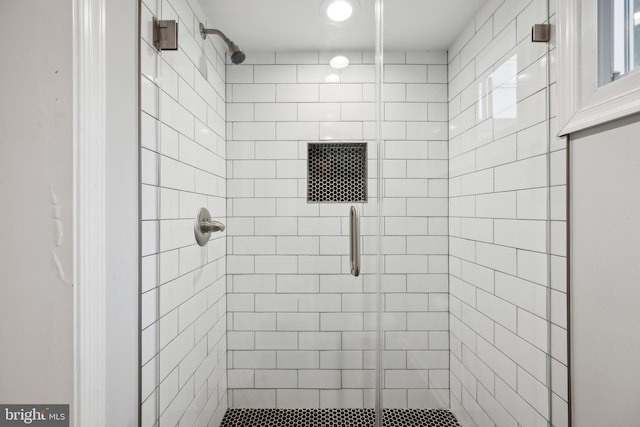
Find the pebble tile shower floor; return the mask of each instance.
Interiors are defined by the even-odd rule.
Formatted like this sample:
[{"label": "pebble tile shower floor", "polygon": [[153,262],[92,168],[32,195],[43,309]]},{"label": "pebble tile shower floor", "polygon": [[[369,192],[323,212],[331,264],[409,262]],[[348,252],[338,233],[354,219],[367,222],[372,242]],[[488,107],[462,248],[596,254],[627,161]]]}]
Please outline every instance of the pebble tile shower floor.
[{"label": "pebble tile shower floor", "polygon": [[[375,414],[373,409],[268,409],[239,408],[235,409],[228,409],[220,427],[306,427],[310,426],[327,427],[374,427]],[[454,416],[449,410],[421,409],[384,409],[383,414],[383,427],[461,427]]]}]

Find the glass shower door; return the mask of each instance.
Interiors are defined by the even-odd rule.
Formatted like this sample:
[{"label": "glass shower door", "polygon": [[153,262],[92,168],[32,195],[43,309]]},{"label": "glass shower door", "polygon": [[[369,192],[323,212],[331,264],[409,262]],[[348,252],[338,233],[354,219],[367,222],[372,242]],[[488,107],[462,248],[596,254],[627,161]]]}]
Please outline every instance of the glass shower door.
[{"label": "glass shower door", "polygon": [[[382,286],[384,304],[383,401],[384,414],[404,425],[428,420],[446,425],[457,425],[448,409],[452,410],[461,425],[545,425],[551,419],[550,398],[550,254],[549,175],[550,171],[549,66],[548,44],[531,42],[531,26],[548,21],[547,1],[505,4],[468,2],[463,9],[430,15],[414,9],[410,11],[393,2],[385,2],[384,80],[383,243],[384,272]],[[458,28],[442,28],[449,12],[456,16],[468,13],[468,23]],[[411,28],[412,38],[401,38],[399,28]],[[451,38],[444,42],[448,30]]]},{"label": "glass shower door", "polygon": [[[250,6],[237,1],[168,0],[161,2],[141,0],[141,67],[142,247],[141,416],[143,426],[222,424],[223,418],[241,425],[263,422],[242,417],[301,416],[311,424],[321,423],[324,416],[373,420],[376,401],[377,255],[377,237],[375,20],[373,2],[287,2],[288,16],[260,2]],[[180,28],[177,51],[155,51],[152,30],[154,20],[176,20]],[[214,220],[225,224],[200,246],[194,236],[195,216],[206,207]],[[359,275],[352,274],[350,227],[352,206],[358,207],[361,237]],[[343,161],[352,151],[332,157],[328,152],[354,146],[367,148],[352,163]],[[247,53],[244,62],[233,64],[228,51],[239,47]],[[336,15],[336,4],[350,3],[352,17]],[[236,45],[227,44],[213,29],[224,32]],[[310,157],[310,148],[322,146],[318,156]],[[209,31],[205,38],[200,32],[200,24]],[[308,186],[314,178],[318,187]]]},{"label": "glass shower door", "polygon": [[[253,38],[241,43],[248,53],[245,64],[226,66],[227,214],[227,385],[229,406],[240,417],[246,408],[275,408],[285,415],[298,414],[310,424],[320,424],[324,417],[349,417],[357,423],[374,420],[376,373],[376,293],[378,284],[375,242],[377,238],[376,169],[375,24],[373,2],[358,2],[349,20],[332,21],[324,8],[313,2],[289,2],[305,25],[287,22],[289,39],[274,46]],[[351,208],[355,207],[359,215],[360,269],[356,277],[350,251],[353,242]],[[274,12],[268,18],[278,20]]]}]

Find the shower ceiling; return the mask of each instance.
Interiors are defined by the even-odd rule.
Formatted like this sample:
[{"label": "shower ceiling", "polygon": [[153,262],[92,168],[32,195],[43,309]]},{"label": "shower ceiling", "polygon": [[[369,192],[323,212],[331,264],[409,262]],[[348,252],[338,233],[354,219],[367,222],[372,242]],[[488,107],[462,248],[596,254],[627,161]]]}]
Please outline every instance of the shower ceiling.
[{"label": "shower ceiling", "polygon": [[[232,33],[234,40],[247,51],[330,49],[373,49],[375,40],[374,0],[359,0],[359,8],[350,19],[342,23],[332,23],[321,11],[321,0],[199,0],[210,19],[207,25]],[[478,9],[488,0],[389,0],[384,3],[385,34],[385,48],[392,50],[446,50],[465,28]]]}]

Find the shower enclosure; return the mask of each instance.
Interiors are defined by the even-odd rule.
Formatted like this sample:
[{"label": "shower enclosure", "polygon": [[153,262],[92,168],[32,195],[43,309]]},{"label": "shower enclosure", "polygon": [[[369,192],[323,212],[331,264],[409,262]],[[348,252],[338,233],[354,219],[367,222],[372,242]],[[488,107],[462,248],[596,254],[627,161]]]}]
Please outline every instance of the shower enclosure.
[{"label": "shower enclosure", "polygon": [[[531,42],[530,27],[553,18],[546,1],[459,1],[445,7],[441,2],[364,0],[286,1],[141,0],[141,391],[141,424],[145,426],[241,425],[560,426],[552,421],[552,401],[561,413],[567,399],[560,386],[552,392],[552,366],[560,379],[567,365],[562,352],[562,323],[551,321],[552,263],[562,265],[564,247],[551,245],[553,227],[561,227],[561,193],[550,203],[554,185],[562,185],[551,173],[553,108],[549,101],[554,81],[549,44]],[[178,22],[178,49],[157,51],[154,47],[153,18]],[[207,243],[200,247],[194,236],[194,223],[200,209],[206,207],[217,224]],[[552,355],[552,331],[559,349]]]}]

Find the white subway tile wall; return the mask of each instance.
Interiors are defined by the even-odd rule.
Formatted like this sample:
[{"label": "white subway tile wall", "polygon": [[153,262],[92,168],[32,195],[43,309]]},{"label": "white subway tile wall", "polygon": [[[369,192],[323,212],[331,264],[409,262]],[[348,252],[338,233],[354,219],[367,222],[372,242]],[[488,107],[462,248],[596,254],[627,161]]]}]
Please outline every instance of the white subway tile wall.
[{"label": "white subway tile wall", "polygon": [[[226,340],[226,234],[216,234],[205,248],[198,246],[193,235],[193,221],[199,207],[207,207],[213,216],[226,222],[225,49],[216,39],[203,41],[196,30],[198,22],[207,22],[198,2],[193,0],[142,1],[141,77],[142,97],[141,109],[142,245],[142,426],[193,426],[218,425],[227,407]],[[151,30],[153,17],[178,20],[179,24],[179,50],[158,52],[154,50]],[[241,306],[243,301],[233,301]]]},{"label": "white subway tile wall", "polygon": [[[375,187],[376,170],[374,73],[373,55],[367,52],[349,52],[350,66],[338,72],[327,65],[332,55],[322,52],[249,54],[247,64],[227,67],[227,75],[228,265],[229,403],[236,407],[370,407],[374,405],[376,304],[375,258],[377,233]],[[447,199],[448,195],[446,52],[393,52],[386,68],[384,118],[385,131],[385,173],[384,266],[386,270],[384,304],[386,402],[393,407],[448,407]],[[350,275],[348,255],[348,216],[350,204],[308,204],[306,200],[307,141],[362,140],[369,143],[369,202],[362,205],[363,275],[357,279]]]},{"label": "white subway tile wall", "polygon": [[[449,155],[450,330],[451,350],[451,407],[465,425],[489,426],[546,425],[567,427],[566,292],[566,257],[565,234],[566,222],[565,141],[550,135],[556,135],[555,102],[556,65],[555,34],[550,45],[530,42],[531,25],[556,20],[554,0],[548,11],[546,0],[521,1],[489,1],[449,50],[449,106],[450,128]],[[547,296],[550,291],[552,319],[547,319],[549,310]],[[558,337],[550,347],[549,333]],[[548,393],[553,391],[550,412]]]}]

